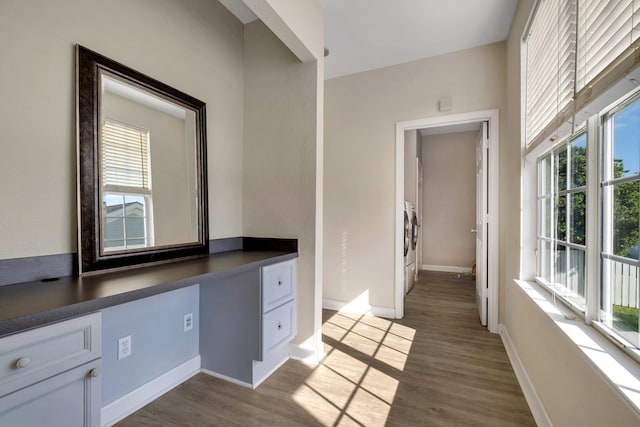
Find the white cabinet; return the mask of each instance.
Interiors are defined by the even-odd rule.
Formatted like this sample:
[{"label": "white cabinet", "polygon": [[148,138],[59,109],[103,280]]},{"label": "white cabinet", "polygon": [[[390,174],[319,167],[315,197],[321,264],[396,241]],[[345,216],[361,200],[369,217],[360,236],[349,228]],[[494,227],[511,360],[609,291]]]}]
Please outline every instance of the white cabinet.
[{"label": "white cabinet", "polygon": [[260,357],[253,361],[252,384],[255,387],[263,381],[289,358],[289,343],[294,337],[296,333],[295,281],[296,273],[295,259],[284,262],[267,266],[261,268],[261,304],[262,310],[260,335],[261,339]]},{"label": "white cabinet", "polygon": [[284,344],[288,344],[294,336],[295,322],[295,308],[294,301],[291,301],[262,315],[262,334],[261,360],[265,359],[276,348]]},{"label": "white cabinet", "polygon": [[101,318],[99,312],[0,339],[0,425],[28,427],[33,426],[71,427],[80,426],[100,426],[100,394]]},{"label": "white cabinet", "polygon": [[296,331],[295,283],[296,273],[296,263],[295,259],[236,274],[226,278],[201,283],[200,306],[200,350],[202,367],[204,372],[247,386],[255,388],[284,362],[289,358],[289,342],[295,337]]},{"label": "white cabinet", "polygon": [[261,294],[262,304],[262,313],[266,313],[275,308],[295,299],[295,260],[294,260],[266,266],[261,268],[261,282],[262,290]]}]

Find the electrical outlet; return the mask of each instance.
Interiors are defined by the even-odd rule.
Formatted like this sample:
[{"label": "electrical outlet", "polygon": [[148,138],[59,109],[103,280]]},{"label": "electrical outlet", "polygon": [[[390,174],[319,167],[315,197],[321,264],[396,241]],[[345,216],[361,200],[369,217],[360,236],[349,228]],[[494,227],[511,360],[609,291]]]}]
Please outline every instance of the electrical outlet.
[{"label": "electrical outlet", "polygon": [[128,357],[131,355],[131,335],[124,337],[118,339],[118,360]]},{"label": "electrical outlet", "polygon": [[193,327],[193,314],[191,313],[187,313],[189,314],[184,315],[184,330],[185,332],[191,330]]}]

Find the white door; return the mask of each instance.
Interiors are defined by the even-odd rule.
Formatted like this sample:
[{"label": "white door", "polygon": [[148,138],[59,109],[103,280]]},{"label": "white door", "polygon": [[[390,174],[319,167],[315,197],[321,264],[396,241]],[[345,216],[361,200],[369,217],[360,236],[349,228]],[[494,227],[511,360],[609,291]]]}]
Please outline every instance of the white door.
[{"label": "white door", "polygon": [[418,237],[416,251],[416,257],[415,280],[418,281],[418,275],[422,262],[422,222],[423,210],[422,193],[423,179],[422,164],[420,158],[416,158],[416,207],[415,207],[417,216],[418,228]]},{"label": "white door", "polygon": [[476,221],[475,228],[471,231],[476,233],[476,302],[481,324],[487,326],[487,235],[488,177],[488,122],[482,122],[476,146]]}]

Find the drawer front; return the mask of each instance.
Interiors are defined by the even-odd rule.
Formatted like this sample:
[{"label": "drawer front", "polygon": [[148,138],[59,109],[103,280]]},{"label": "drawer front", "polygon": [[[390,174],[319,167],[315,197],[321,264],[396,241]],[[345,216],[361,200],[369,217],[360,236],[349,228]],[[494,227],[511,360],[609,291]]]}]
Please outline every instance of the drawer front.
[{"label": "drawer front", "polygon": [[292,340],[295,334],[295,303],[292,301],[263,315],[262,328],[262,359],[263,361],[270,351],[279,346]]},{"label": "drawer front", "polygon": [[262,268],[262,312],[265,313],[295,298],[295,260],[291,260],[286,262],[266,266]]},{"label": "drawer front", "polygon": [[0,398],[0,426],[37,427],[95,427],[100,426],[101,386],[100,359],[80,366]]},{"label": "drawer front", "polygon": [[2,396],[90,361],[101,357],[101,313],[95,313],[90,315],[46,326],[0,339],[0,396]]}]

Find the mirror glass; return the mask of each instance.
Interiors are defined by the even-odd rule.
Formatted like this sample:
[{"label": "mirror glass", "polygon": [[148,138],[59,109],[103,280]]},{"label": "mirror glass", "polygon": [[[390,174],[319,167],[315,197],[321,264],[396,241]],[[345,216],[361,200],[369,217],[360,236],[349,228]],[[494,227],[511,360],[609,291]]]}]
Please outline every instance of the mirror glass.
[{"label": "mirror glass", "polygon": [[182,106],[124,82],[105,72],[101,72],[101,109],[102,113],[99,144],[100,148],[100,187],[102,204],[101,219],[103,253],[189,243],[198,241],[198,219],[197,215],[198,189],[196,163],[197,157],[195,112]]},{"label": "mirror glass", "polygon": [[208,236],[206,228],[206,177],[204,121],[204,103],[87,49],[78,46],[79,187],[80,203],[80,272],[109,269],[208,253]]}]

